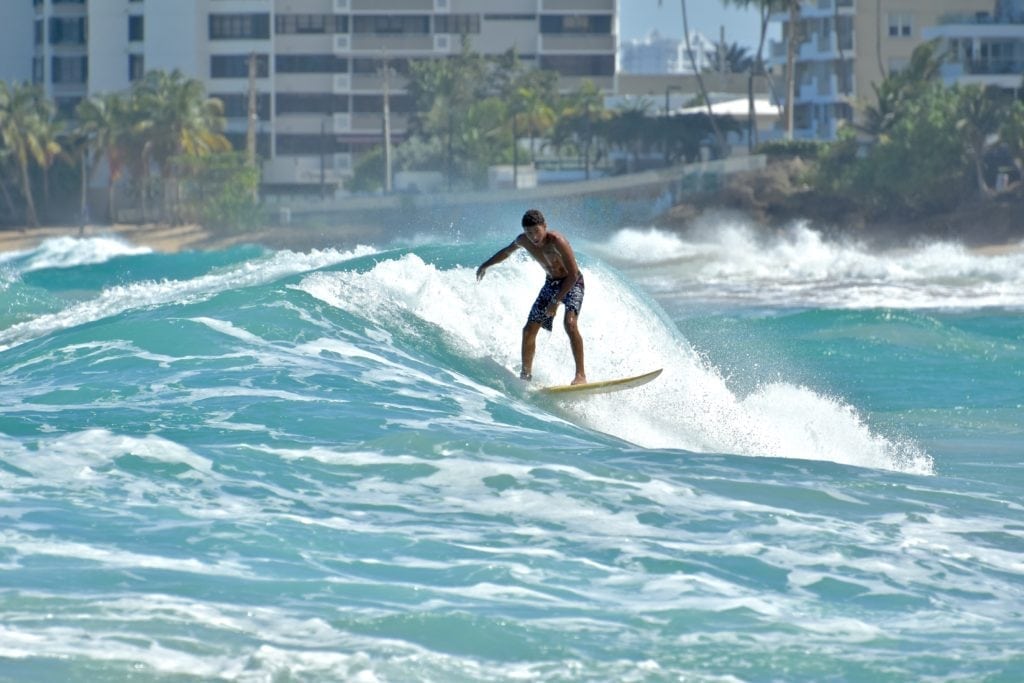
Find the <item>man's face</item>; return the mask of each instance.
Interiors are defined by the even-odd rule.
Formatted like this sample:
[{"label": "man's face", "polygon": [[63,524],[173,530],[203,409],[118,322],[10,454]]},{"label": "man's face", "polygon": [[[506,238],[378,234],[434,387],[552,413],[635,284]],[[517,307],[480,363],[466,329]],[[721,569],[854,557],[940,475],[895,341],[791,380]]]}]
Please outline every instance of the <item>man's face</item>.
[{"label": "man's face", "polygon": [[542,224],[530,226],[524,228],[524,232],[529,240],[535,245],[539,246],[543,241],[546,234],[546,225]]}]

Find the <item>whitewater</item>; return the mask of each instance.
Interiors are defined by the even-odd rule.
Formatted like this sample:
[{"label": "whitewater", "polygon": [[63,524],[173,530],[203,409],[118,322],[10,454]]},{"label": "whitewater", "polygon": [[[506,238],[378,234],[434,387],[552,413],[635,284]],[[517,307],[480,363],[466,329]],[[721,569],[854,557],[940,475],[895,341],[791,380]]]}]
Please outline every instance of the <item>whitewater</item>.
[{"label": "whitewater", "polygon": [[599,233],[563,226],[549,208],[550,224],[570,237],[588,284],[580,322],[592,381],[665,368],[659,380],[638,389],[580,400],[543,398],[534,387],[571,380],[572,359],[564,332],[540,333],[532,385],[518,380],[520,330],[544,274],[522,251],[475,281],[476,266],[517,234],[518,215],[502,226],[382,238],[379,243],[298,252],[247,245],[214,251],[159,253],[107,237],[59,238],[0,258],[0,681],[793,681],[1022,680],[1024,672],[1024,272],[1024,244],[982,253],[948,241],[884,250],[821,235],[801,225],[774,231],[719,217],[686,234],[637,225]]}]

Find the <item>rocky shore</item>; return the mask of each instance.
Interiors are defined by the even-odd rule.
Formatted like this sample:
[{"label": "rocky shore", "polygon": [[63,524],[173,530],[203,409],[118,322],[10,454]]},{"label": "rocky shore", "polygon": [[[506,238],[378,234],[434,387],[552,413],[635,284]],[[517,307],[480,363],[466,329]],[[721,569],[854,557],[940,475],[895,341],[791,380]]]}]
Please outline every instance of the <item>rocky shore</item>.
[{"label": "rocky shore", "polygon": [[[655,226],[684,233],[699,224],[707,224],[707,216],[731,215],[772,230],[800,222],[832,238],[852,238],[878,248],[909,247],[922,241],[953,241],[975,249],[1024,248],[1024,194],[974,202],[937,215],[869,220],[858,207],[821,197],[801,181],[807,168],[798,160],[773,163],[761,170],[734,174],[718,191],[686,198],[653,221]],[[222,249],[241,243],[259,243],[270,248],[300,251],[327,248],[346,248],[374,242],[378,230],[371,226],[346,226],[316,227],[296,225],[237,232],[214,231],[199,225],[88,225],[84,227],[47,227],[23,230],[0,228],[0,253],[29,249],[52,237],[111,236],[159,251]]]},{"label": "rocky shore", "polygon": [[941,240],[958,242],[973,248],[1013,244],[1024,242],[1024,195],[1007,196],[989,200],[977,200],[948,211],[928,216],[877,218],[869,219],[857,206],[838,203],[817,193],[802,182],[806,167],[799,160],[772,163],[763,170],[734,174],[719,191],[696,196],[675,206],[656,220],[656,226],[685,232],[707,213],[733,213],[772,229],[802,221],[819,232],[834,237],[851,237],[879,247],[910,246],[923,240]]}]

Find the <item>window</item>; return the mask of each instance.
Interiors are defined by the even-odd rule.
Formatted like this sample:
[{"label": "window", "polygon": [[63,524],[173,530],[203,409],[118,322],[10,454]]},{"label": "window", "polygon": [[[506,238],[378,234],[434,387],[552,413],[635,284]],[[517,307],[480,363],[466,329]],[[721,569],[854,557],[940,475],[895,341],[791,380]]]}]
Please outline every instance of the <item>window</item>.
[{"label": "window", "polygon": [[[352,73],[357,74],[371,75],[382,74],[384,66],[384,60],[375,58],[352,58]],[[388,65],[393,73],[404,75],[408,75],[410,71],[409,66],[409,59],[405,58],[395,57],[386,60]]]},{"label": "window", "polygon": [[889,13],[889,37],[910,37],[912,34],[912,15],[908,13]]},{"label": "window", "polygon": [[353,33],[358,34],[430,34],[430,17],[426,15],[358,15],[353,17]]},{"label": "window", "polygon": [[128,17],[128,40],[132,42],[144,41],[144,17],[140,15],[132,15]]},{"label": "window", "polygon": [[276,137],[276,150],[278,155],[312,155],[346,153],[350,151],[350,146],[332,133],[322,135],[318,134],[289,134],[279,133]]},{"label": "window", "polygon": [[580,76],[613,76],[615,59],[613,55],[545,55],[540,58],[540,68],[544,70],[557,71],[560,75],[573,77]]},{"label": "window", "polygon": [[43,21],[41,20],[36,20],[34,23],[34,44],[38,46],[42,45],[44,36]]},{"label": "window", "polygon": [[51,61],[51,79],[54,84],[60,83],[83,84],[87,82],[88,74],[88,62],[87,57],[53,57]]},{"label": "window", "polygon": [[262,13],[258,14],[209,14],[209,39],[214,40],[222,39],[226,40],[235,39],[266,39],[270,38],[269,23],[269,14]]},{"label": "window", "polygon": [[484,16],[485,20],[492,21],[536,21],[536,14],[485,14]]},{"label": "window", "polygon": [[[383,112],[383,95],[353,95],[352,100],[352,112],[357,113],[378,114]],[[389,95],[389,108],[391,112],[400,113],[411,111],[411,98],[407,95],[393,93]]]},{"label": "window", "polygon": [[434,17],[435,27],[435,33],[464,35],[469,34],[476,34],[480,33],[480,15],[476,14],[451,14],[449,15],[438,15]]},{"label": "window", "polygon": [[348,73],[348,59],[331,54],[292,54],[286,55],[280,54],[275,57],[275,72],[280,73]]},{"label": "window", "polygon": [[33,57],[32,64],[33,84],[40,84],[44,82],[45,75],[44,74],[44,61],[42,57]]},{"label": "window", "polygon": [[129,81],[133,82],[142,79],[145,73],[144,56],[140,54],[130,54],[128,63],[129,77]]},{"label": "window", "polygon": [[275,33],[280,34],[348,33],[348,17],[344,15],[320,14],[276,14],[275,19]]},{"label": "window", "polygon": [[84,45],[86,42],[86,21],[85,17],[67,18],[51,17],[49,25],[49,40],[52,45]]},{"label": "window", "polygon": [[[268,159],[270,156],[270,134],[257,132],[256,139],[256,150],[257,156],[263,159]],[[243,132],[236,133],[232,132],[225,132],[224,134],[231,144],[233,149],[243,151],[246,149],[247,141],[247,133]]]},{"label": "window", "polygon": [[577,15],[541,15],[540,30],[543,34],[571,33],[576,34],[611,34],[611,15]]},{"label": "window", "polygon": [[[229,93],[227,94],[212,94],[211,97],[219,99],[224,104],[224,116],[228,118],[235,118],[248,119],[248,93]],[[270,120],[270,94],[256,94],[256,109],[258,119],[264,121]]]},{"label": "window", "polygon": [[329,93],[277,93],[276,98],[276,111],[278,115],[298,113],[313,114],[323,114],[344,113],[349,111],[349,95],[337,95]]},{"label": "window", "polygon": [[[249,55],[213,55],[211,59],[211,78],[248,78],[248,68]],[[269,75],[268,69],[269,61],[267,54],[258,54],[256,58],[256,76],[263,79]]]}]

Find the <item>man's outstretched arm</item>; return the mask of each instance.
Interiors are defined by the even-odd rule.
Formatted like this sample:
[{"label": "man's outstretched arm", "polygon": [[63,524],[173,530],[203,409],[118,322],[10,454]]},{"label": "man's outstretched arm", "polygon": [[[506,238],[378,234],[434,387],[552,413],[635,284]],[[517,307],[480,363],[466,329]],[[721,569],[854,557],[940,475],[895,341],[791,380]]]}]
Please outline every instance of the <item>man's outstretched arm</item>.
[{"label": "man's outstretched arm", "polygon": [[478,281],[482,279],[487,269],[492,266],[503,261],[519,248],[518,240],[514,240],[512,243],[497,252],[477,268],[476,277]]}]

